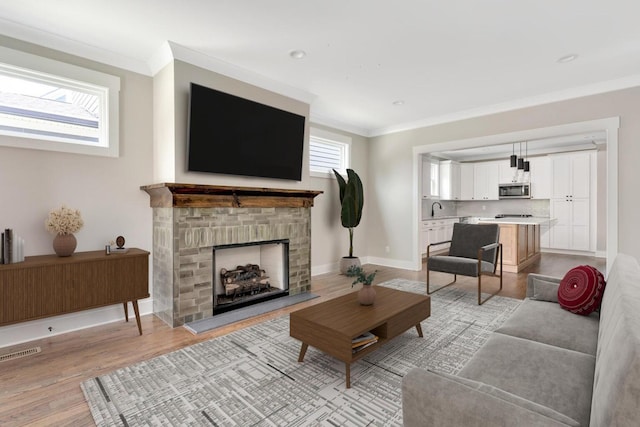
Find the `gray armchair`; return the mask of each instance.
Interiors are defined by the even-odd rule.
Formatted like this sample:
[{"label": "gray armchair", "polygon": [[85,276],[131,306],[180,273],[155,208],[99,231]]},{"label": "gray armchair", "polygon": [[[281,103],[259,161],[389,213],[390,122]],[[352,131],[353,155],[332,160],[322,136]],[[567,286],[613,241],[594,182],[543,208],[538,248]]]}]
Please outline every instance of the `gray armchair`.
[{"label": "gray armchair", "polygon": [[[426,264],[427,272],[426,284],[428,295],[455,283],[458,275],[478,277],[478,305],[480,305],[502,290],[502,246],[499,242],[499,224],[472,224],[454,223],[452,239],[448,241],[433,243],[427,246],[427,260]],[[482,283],[482,276],[500,277],[500,289],[483,300],[481,295]],[[454,275],[454,279],[451,283],[442,286],[432,291],[430,289],[430,271],[450,273]],[[431,247],[450,242],[451,244],[448,255],[430,255]],[[500,272],[496,274],[499,256]]]}]

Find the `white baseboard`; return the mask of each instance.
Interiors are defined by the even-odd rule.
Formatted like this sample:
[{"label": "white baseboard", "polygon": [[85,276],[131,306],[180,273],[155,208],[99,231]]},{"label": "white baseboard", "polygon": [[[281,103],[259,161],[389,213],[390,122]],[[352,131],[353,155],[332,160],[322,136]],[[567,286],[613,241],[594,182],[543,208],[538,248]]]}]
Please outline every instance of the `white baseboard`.
[{"label": "white baseboard", "polygon": [[[117,304],[96,309],[83,311],[41,319],[0,327],[0,348],[35,340],[54,336],[74,331],[118,321],[123,321],[124,311],[122,304]],[[140,316],[153,313],[153,302],[152,297],[139,301]],[[137,329],[133,308],[129,304],[129,319],[133,319],[132,328]]]},{"label": "white baseboard", "polygon": [[568,255],[572,255],[587,256],[591,257],[598,256],[595,252],[587,251],[568,250],[551,248],[541,248],[541,252],[544,253],[555,253]]},{"label": "white baseboard", "polygon": [[339,270],[339,263],[338,262],[316,266],[311,266],[311,276],[315,276],[323,274],[331,273],[340,271]]},{"label": "white baseboard", "polygon": [[413,271],[417,271],[413,262],[404,260],[391,259],[376,257],[367,257],[367,263],[372,264],[401,269],[409,270]]},{"label": "white baseboard", "polygon": [[[375,257],[365,256],[360,258],[361,265],[371,264],[415,271],[414,264],[410,261],[405,261]],[[333,263],[316,266],[311,266],[311,276],[315,276],[323,274],[338,272],[340,267],[339,261],[335,263]]]}]

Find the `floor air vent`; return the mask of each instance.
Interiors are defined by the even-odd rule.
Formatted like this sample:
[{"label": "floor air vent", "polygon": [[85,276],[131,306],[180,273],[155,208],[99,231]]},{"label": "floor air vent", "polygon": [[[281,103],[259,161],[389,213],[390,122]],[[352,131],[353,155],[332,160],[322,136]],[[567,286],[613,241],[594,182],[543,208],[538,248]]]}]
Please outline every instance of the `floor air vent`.
[{"label": "floor air vent", "polygon": [[40,347],[35,347],[28,349],[19,351],[7,354],[1,355],[0,356],[0,362],[8,361],[11,360],[42,352]]}]

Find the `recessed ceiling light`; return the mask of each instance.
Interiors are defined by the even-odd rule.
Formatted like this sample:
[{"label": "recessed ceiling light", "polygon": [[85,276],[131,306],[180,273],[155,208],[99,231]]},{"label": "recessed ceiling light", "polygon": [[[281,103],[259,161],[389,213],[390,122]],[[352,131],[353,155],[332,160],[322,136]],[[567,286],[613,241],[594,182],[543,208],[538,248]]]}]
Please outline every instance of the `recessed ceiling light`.
[{"label": "recessed ceiling light", "polygon": [[397,100],[393,102],[392,105],[396,106],[400,106],[404,105],[405,102],[402,100]]},{"label": "recessed ceiling light", "polygon": [[291,58],[296,59],[301,59],[305,58],[307,54],[306,53],[304,50],[291,50],[289,54]]},{"label": "recessed ceiling light", "polygon": [[559,63],[567,63],[575,60],[579,56],[576,54],[569,54],[559,58],[557,61]]}]

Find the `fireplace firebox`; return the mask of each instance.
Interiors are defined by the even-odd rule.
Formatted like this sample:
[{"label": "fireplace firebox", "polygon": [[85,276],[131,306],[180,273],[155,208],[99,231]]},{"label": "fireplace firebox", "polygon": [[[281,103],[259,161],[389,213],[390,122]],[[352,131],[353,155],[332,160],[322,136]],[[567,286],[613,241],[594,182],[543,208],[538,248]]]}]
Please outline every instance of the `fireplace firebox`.
[{"label": "fireplace firebox", "polygon": [[289,291],[289,239],[284,239],[277,240],[221,245],[213,246],[213,266],[212,270],[214,287],[213,298],[213,316],[253,304],[288,295]]}]

